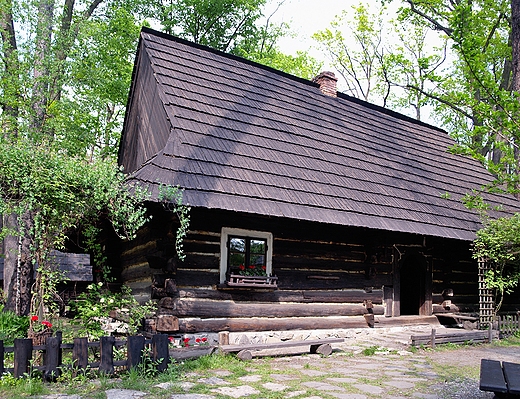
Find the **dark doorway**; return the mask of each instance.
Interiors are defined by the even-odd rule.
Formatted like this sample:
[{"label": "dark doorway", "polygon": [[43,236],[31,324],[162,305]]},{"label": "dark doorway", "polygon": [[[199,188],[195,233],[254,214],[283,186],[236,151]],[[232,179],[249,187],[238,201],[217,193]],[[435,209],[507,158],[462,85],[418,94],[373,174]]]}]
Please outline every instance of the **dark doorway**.
[{"label": "dark doorway", "polygon": [[417,315],[422,314],[421,310],[424,306],[425,300],[426,263],[424,257],[418,253],[413,253],[405,257],[402,262],[400,270],[400,315]]}]

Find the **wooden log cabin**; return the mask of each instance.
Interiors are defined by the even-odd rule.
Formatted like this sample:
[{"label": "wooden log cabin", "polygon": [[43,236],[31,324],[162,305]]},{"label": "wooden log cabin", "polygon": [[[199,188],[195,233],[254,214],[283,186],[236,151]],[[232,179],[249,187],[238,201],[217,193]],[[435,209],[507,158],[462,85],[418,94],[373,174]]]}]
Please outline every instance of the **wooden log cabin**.
[{"label": "wooden log cabin", "polygon": [[[443,311],[478,312],[477,263],[472,259],[471,244],[480,225],[478,215],[462,206],[461,198],[470,191],[494,180],[478,161],[448,151],[455,144],[445,131],[337,92],[335,75],[327,71],[310,82],[240,58],[148,29],[143,27],[138,48],[118,160],[129,175],[129,181],[150,191],[149,211],[153,217],[133,241],[121,244],[117,257],[122,279],[142,299],[158,299],[161,313],[175,320],[161,329],[184,332],[249,331],[365,327],[375,318],[382,323],[389,319],[398,324],[402,315],[426,318]],[[175,249],[176,215],[164,209],[158,198],[160,185],[181,186],[184,203],[191,207],[189,231],[184,241],[185,261],[178,261]],[[503,206],[498,215],[510,214],[519,208],[515,198],[498,194],[485,194],[485,201]],[[266,274],[258,278],[242,274]]]}]

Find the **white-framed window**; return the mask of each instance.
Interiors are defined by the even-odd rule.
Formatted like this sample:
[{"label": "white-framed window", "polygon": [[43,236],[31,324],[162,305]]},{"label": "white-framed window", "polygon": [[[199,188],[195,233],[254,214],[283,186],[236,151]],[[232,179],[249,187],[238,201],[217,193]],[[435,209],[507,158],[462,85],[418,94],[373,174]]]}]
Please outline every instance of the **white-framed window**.
[{"label": "white-framed window", "polygon": [[272,265],[273,237],[272,233],[235,228],[223,227],[221,231],[220,275],[220,283],[225,283],[227,273],[239,273],[245,271],[255,274],[261,274],[272,275]]}]

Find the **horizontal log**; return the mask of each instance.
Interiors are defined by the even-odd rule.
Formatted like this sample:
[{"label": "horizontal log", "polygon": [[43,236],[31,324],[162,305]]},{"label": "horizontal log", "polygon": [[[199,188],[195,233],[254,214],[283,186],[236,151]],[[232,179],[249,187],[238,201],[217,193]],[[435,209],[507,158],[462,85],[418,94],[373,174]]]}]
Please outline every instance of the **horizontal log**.
[{"label": "horizontal log", "polygon": [[[367,314],[367,310],[362,304],[331,304],[317,303],[309,304],[279,303],[275,304],[269,303],[239,303],[231,301],[189,300],[175,299],[173,314],[179,317],[199,317],[203,318],[222,317],[306,317],[321,316],[352,316]],[[373,310],[375,314],[383,314],[383,306],[375,306]]]},{"label": "horizontal log", "polygon": [[182,333],[205,332],[213,332],[217,333],[223,331],[243,332],[250,331],[277,331],[294,330],[298,329],[303,330],[309,330],[316,329],[317,325],[321,329],[368,328],[365,320],[363,316],[352,316],[348,317],[321,317],[267,318],[223,318],[207,319],[191,318],[179,319],[179,331]]},{"label": "horizontal log", "polygon": [[321,290],[313,291],[291,290],[262,291],[260,290],[244,290],[228,289],[220,290],[183,288],[178,291],[178,297],[182,298],[222,300],[265,302],[287,302],[310,303],[318,302],[329,303],[362,303],[368,300],[375,304],[382,304],[382,290],[378,289],[368,292],[361,290],[354,289],[346,290],[335,290],[325,291]]}]

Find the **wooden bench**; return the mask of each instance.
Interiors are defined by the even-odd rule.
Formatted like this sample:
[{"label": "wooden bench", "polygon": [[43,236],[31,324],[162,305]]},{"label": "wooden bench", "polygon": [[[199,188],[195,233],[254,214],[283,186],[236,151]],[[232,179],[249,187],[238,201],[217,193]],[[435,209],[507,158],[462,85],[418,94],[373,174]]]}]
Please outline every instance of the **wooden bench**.
[{"label": "wooden bench", "polygon": [[309,340],[302,340],[286,341],[274,343],[264,343],[240,345],[220,345],[219,350],[225,353],[237,353],[237,357],[243,360],[251,360],[253,355],[251,351],[259,351],[263,350],[303,347],[309,347],[309,352],[321,354],[328,357],[332,352],[331,343],[344,343],[344,338],[323,338],[325,339]]},{"label": "wooden bench", "polygon": [[507,397],[509,398],[520,397],[520,364],[507,362],[503,362],[486,359],[481,359],[480,382],[479,388],[483,391],[494,392],[499,397]]}]

